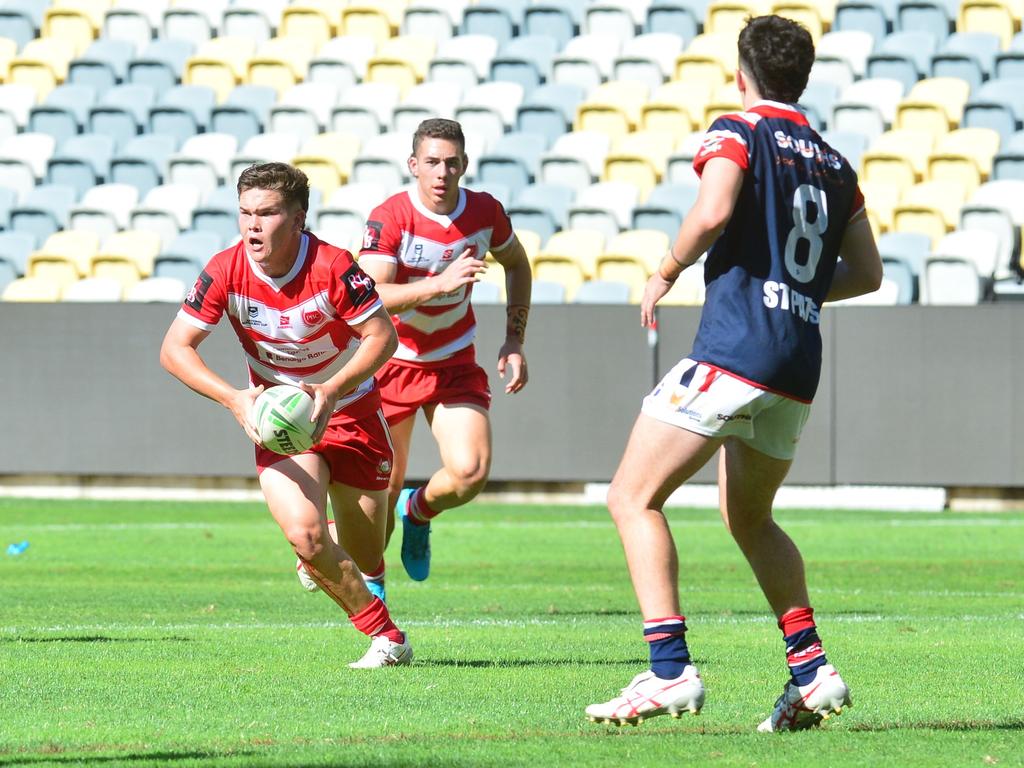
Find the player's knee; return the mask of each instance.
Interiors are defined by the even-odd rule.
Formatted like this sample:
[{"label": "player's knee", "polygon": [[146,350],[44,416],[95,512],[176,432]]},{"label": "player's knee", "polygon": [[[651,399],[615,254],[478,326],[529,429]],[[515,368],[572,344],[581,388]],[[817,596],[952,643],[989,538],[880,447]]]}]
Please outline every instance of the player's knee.
[{"label": "player's knee", "polygon": [[482,490],[487,481],[489,469],[487,462],[479,460],[471,460],[458,463],[448,468],[451,477],[459,496],[476,495]]},{"label": "player's knee", "polygon": [[632,495],[626,492],[622,485],[613,480],[609,488],[607,499],[607,506],[612,517],[616,522],[627,519],[634,510],[636,505],[632,503]]},{"label": "player's knee", "polygon": [[304,560],[311,560],[316,558],[332,543],[328,534],[318,525],[309,525],[297,523],[285,527],[284,534],[298,556]]}]

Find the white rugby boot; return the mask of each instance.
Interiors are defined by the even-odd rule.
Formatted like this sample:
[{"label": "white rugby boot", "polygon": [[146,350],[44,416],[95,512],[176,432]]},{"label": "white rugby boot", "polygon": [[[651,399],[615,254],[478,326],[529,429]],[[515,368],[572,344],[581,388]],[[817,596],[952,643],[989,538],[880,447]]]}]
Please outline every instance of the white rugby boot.
[{"label": "white rugby boot", "polygon": [[402,643],[395,643],[382,634],[372,638],[370,647],[363,657],[356,661],[349,664],[349,668],[360,669],[380,668],[391,666],[407,665],[412,661],[413,651],[406,634]]},{"label": "white rugby boot", "polygon": [[819,668],[813,681],[805,686],[795,685],[791,679],[786,683],[782,695],[777,699],[772,714],[758,726],[758,732],[770,732],[803,730],[817,726],[824,720],[832,716],[841,714],[844,707],[852,706],[849,689],[832,665],[826,664]]},{"label": "white rugby boot", "polygon": [[636,676],[627,687],[623,688],[621,694],[607,702],[589,705],[584,711],[591,721],[619,726],[629,724],[636,726],[648,718],[666,714],[678,718],[685,710],[695,715],[700,713],[705,698],[705,691],[701,677],[695,666],[687,664],[679,677],[672,679],[657,678],[652,671],[648,670]]}]

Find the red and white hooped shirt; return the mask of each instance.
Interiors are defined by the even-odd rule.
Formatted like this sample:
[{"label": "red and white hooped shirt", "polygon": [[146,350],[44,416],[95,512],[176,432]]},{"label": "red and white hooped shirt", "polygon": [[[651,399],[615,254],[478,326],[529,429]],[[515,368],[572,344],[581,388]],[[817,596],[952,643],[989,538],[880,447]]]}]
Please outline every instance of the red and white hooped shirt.
[{"label": "red and white hooped shirt", "polygon": [[[460,189],[456,208],[448,215],[434,214],[423,205],[414,187],[393,195],[372,211],[367,222],[360,254],[360,261],[377,260],[397,264],[396,284],[406,284],[441,273],[468,247],[476,258],[482,259],[488,250],[499,250],[507,246],[514,236],[510,220],[501,203],[487,193]],[[470,301],[471,287],[467,286],[449,295],[441,296],[392,317],[400,340],[393,360],[420,365],[455,364],[472,361],[476,324]]]},{"label": "red and white hooped shirt", "polygon": [[[242,242],[213,256],[187,296],[177,317],[204,331],[210,331],[226,313],[243,347],[253,385],[269,385],[325,382],[342,368],[359,345],[359,335],[349,326],[360,325],[382,306],[372,279],[362,271],[347,251],[318,240],[314,235],[304,232],[294,266],[284,277],[268,277],[246,254]],[[372,376],[338,400],[335,412],[351,405],[377,387]]]}]

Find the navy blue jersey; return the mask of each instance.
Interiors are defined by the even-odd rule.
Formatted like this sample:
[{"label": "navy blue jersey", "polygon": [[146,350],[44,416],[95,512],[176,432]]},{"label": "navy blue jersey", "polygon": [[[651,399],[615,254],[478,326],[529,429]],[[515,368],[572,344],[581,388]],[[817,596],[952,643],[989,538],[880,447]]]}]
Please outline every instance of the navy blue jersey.
[{"label": "navy blue jersey", "polygon": [[807,402],[815,396],[821,364],[820,310],[832,280],[846,223],[864,208],[855,173],[844,157],[829,147],[794,107],[764,100],[745,112],[720,116],[709,129],[693,164],[699,175],[712,157],[726,157],[745,170],[745,179],[731,219],[709,251],[705,267],[706,299],[691,357],[776,392]]}]

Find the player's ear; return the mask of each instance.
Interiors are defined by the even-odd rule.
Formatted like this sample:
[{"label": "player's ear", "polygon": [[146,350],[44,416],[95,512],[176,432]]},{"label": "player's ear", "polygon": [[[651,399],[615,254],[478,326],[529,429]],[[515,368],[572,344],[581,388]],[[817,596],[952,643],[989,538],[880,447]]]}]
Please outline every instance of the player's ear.
[{"label": "player's ear", "polygon": [[408,159],[407,163],[410,173],[414,177],[418,177],[418,164],[415,156],[411,155]]}]

